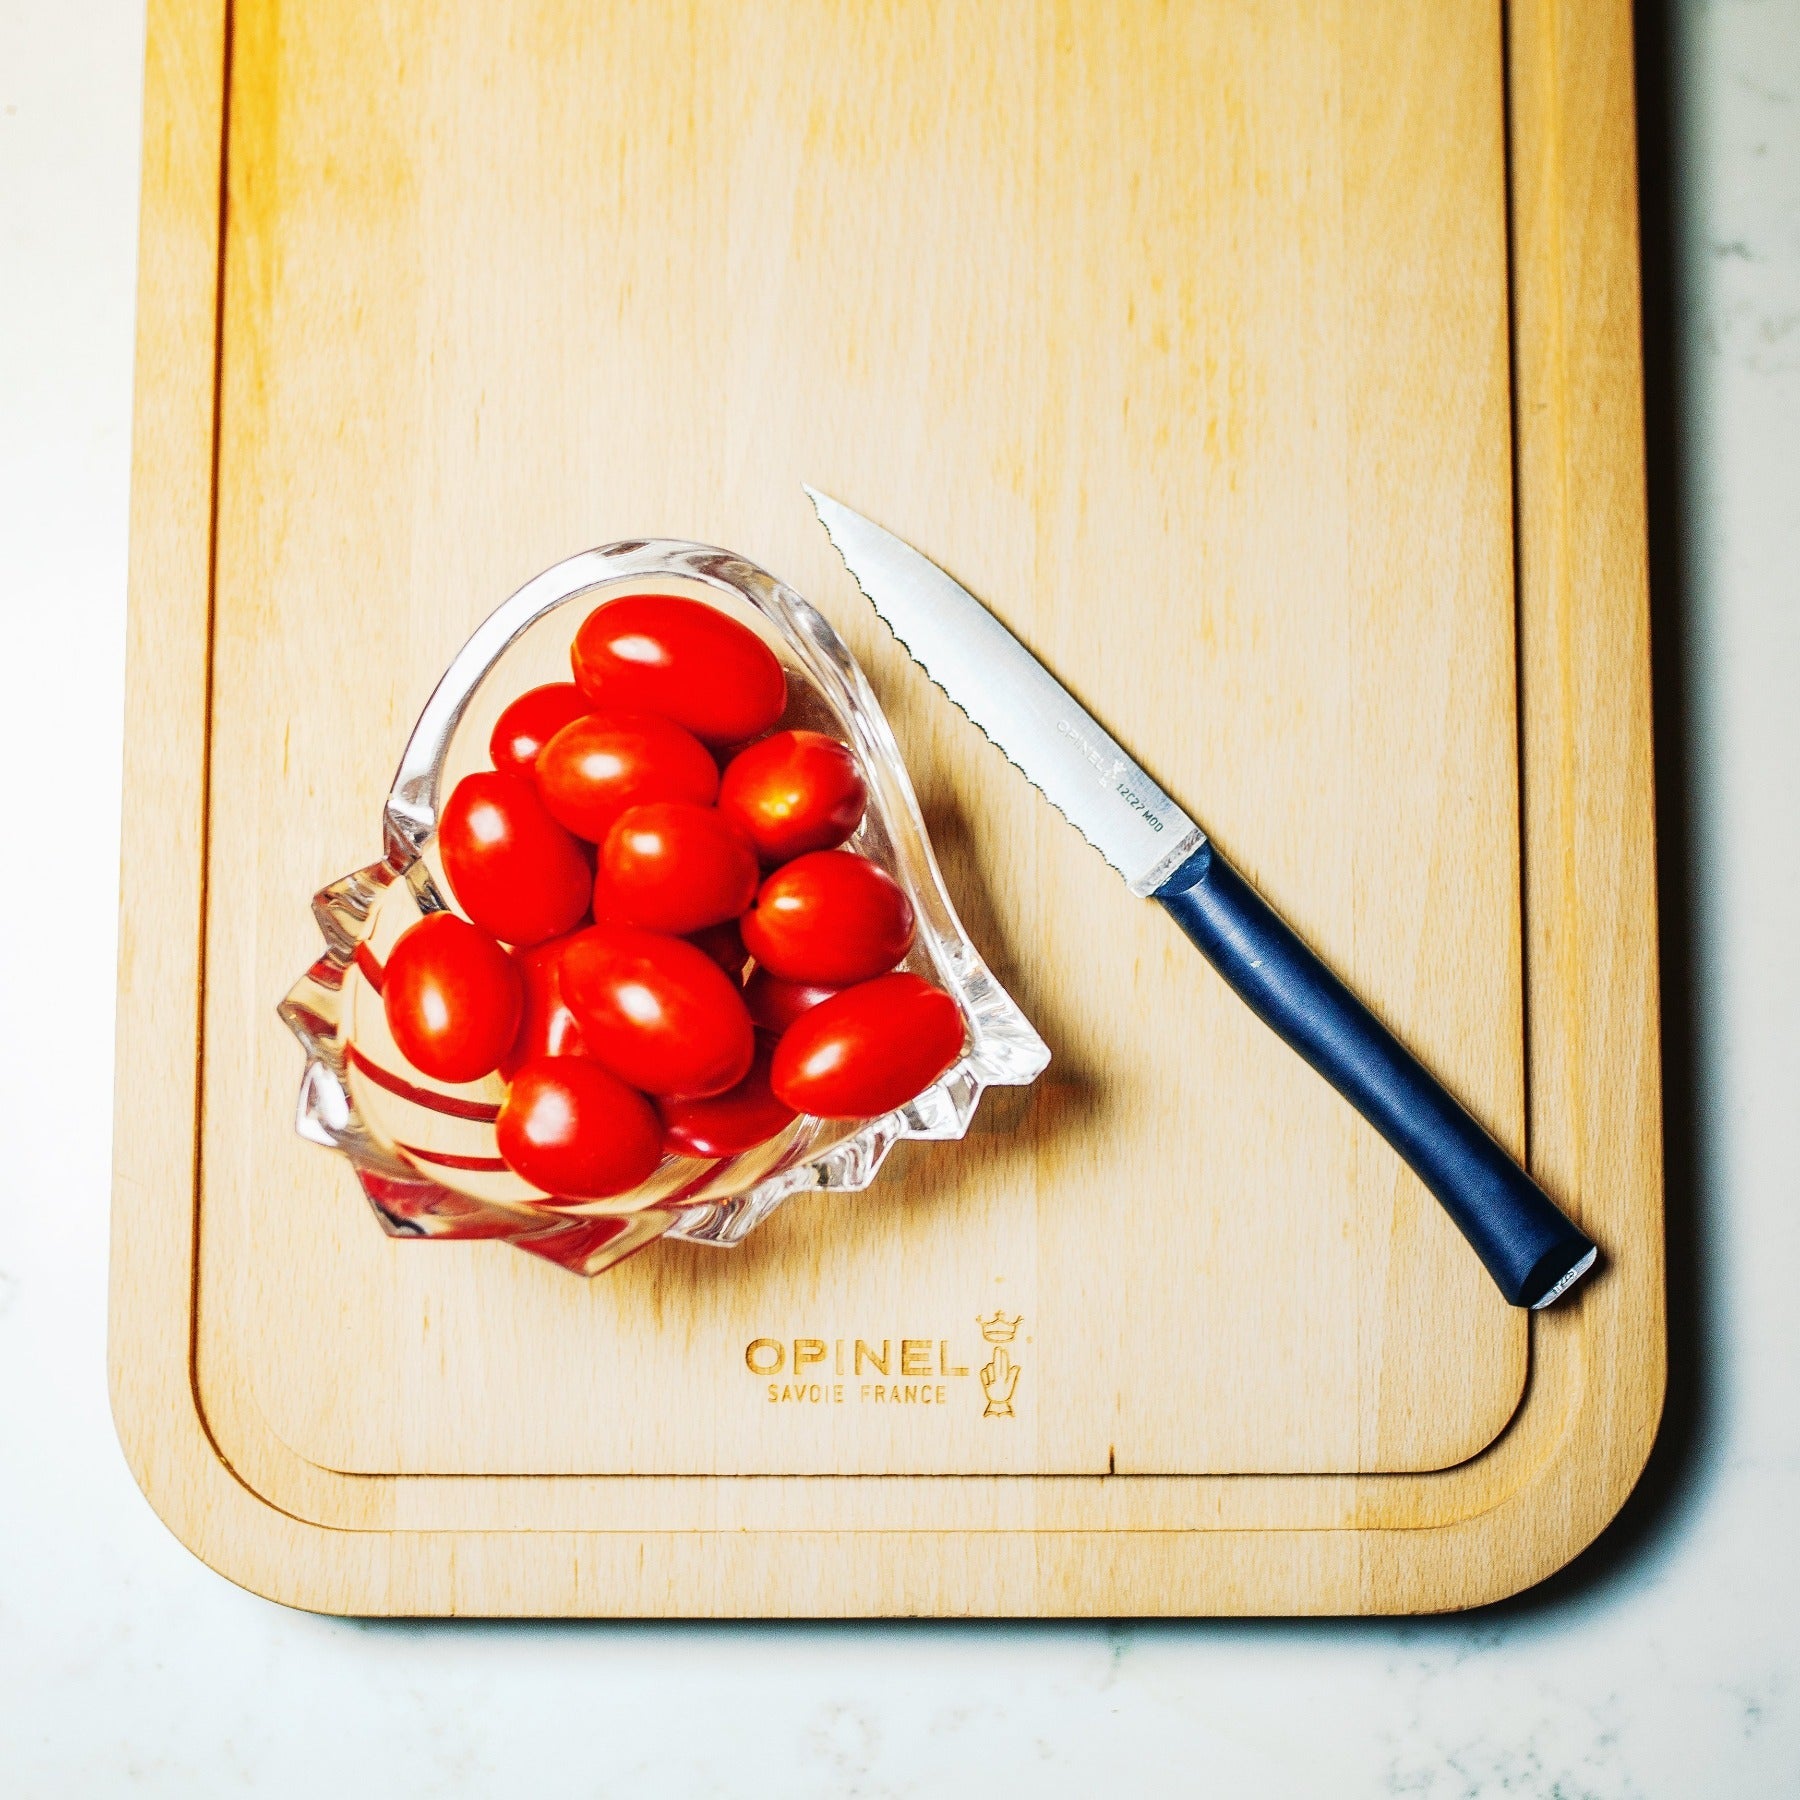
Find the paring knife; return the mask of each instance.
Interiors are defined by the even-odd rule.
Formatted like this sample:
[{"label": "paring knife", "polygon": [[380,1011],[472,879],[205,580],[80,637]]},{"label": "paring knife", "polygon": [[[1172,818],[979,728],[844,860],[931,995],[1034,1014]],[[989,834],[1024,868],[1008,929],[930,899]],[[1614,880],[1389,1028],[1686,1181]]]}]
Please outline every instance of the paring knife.
[{"label": "paring knife", "polygon": [[846,506],[808,487],[817,515],[854,578],[909,655],[1081,832],[1137,895],[1157,900],[1239,996],[1384,1136],[1450,1214],[1511,1304],[1542,1308],[1566,1292],[1595,1264],[1598,1249],[1426,1069],[1294,933],[1219,852],[1204,833],[984,605],[923,554]]}]

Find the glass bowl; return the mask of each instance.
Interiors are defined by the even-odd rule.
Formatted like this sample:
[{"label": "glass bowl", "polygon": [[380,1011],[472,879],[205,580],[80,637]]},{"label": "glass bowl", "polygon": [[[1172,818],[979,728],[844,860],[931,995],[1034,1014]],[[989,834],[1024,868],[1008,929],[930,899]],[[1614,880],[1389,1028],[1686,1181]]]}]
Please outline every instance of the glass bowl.
[{"label": "glass bowl", "polygon": [[[296,1123],[301,1135],[346,1156],[385,1229],[400,1236],[502,1239],[582,1274],[596,1274],[661,1237],[732,1247],[795,1193],[865,1189],[898,1140],[962,1138],[986,1086],[1028,1084],[1048,1065],[1049,1050],[971,944],[947,895],[892,731],[861,671],[829,623],[796,592],[756,565],[723,549],[670,540],[630,540],[571,556],[526,584],[482,623],[452,662],[413,729],[384,809],[384,857],[321,890],[312,905],[327,947],[278,1008],[306,1052]],[[434,1081],[405,1066],[387,1033],[379,997],[380,967],[395,938],[426,912],[454,908],[435,848],[440,800],[465,773],[487,766],[487,739],[498,712],[524,688],[569,678],[568,648],[592,606],[630,592],[676,593],[707,602],[757,632],[783,662],[790,693],[783,725],[822,730],[852,746],[870,791],[865,816],[848,846],[882,864],[901,884],[914,906],[918,935],[904,964],[952,996],[965,1020],[965,1052],[941,1078],[897,1111],[859,1122],[801,1118],[771,1141],[739,1156],[709,1161],[669,1155],[639,1189],[598,1201],[568,1201],[533,1189],[499,1162],[492,1128],[505,1089],[498,1076],[465,1085]]]}]

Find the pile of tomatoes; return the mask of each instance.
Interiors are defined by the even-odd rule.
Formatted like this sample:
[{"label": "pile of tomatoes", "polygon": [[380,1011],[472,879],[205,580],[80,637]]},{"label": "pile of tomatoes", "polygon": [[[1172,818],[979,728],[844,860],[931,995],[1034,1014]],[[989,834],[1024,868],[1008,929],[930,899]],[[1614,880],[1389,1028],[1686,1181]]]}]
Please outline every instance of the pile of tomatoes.
[{"label": "pile of tomatoes", "polygon": [[382,1005],[398,1049],[418,1071],[458,1083],[500,1072],[507,1085],[496,1127],[499,1156],[523,1179],[553,1195],[594,1199],[635,1188],[670,1153],[705,1158],[734,1156],[780,1133],[801,1113],[830,1119],[876,1117],[912,1099],[953,1064],[964,1046],[962,1016],[948,995],[897,966],[913,944],[915,921],[907,894],[879,864],[843,847],[860,824],[868,795],[854,754],[820,732],[777,728],[787,705],[786,674],[758,635],[703,601],[635,593],[596,608],[572,644],[573,680],[521,693],[499,717],[490,740],[492,768],[463,778],[444,805],[438,834],[442,866],[464,916],[435,911],[400,936],[381,974]]}]

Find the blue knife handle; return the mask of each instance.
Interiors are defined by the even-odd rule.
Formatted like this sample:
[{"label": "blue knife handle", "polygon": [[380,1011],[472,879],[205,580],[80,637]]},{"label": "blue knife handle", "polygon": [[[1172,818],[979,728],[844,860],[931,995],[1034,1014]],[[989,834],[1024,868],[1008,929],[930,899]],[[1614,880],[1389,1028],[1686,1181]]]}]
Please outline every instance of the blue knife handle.
[{"label": "blue knife handle", "polygon": [[1295,934],[1216,849],[1207,842],[1153,895],[1250,1008],[1337,1089],[1389,1142],[1449,1213],[1512,1305],[1543,1306],[1567,1289],[1594,1262],[1596,1247],[1399,1041]]}]

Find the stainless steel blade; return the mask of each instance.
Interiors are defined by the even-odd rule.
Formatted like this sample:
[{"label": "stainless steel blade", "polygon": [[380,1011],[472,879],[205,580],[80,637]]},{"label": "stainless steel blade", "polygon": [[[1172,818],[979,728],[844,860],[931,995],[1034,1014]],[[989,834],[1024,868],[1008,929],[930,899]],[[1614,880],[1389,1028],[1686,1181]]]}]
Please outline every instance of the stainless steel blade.
[{"label": "stainless steel blade", "polygon": [[872,521],[809,486],[807,493],[826,531],[861,589],[914,661],[1087,839],[1140,897],[1151,893],[1206,841],[1203,832],[989,610],[936,564]]}]

